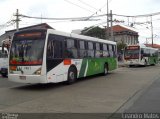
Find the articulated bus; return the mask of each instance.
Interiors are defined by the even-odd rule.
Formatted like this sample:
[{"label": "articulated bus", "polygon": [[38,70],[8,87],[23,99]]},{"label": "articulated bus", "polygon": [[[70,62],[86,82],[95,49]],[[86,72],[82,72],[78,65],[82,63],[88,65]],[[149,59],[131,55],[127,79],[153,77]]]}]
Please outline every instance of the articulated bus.
[{"label": "articulated bus", "polygon": [[144,46],[138,45],[130,45],[126,47],[124,51],[124,59],[126,64],[130,66],[137,65],[144,65],[142,66],[150,65],[154,65],[158,63],[158,49]]},{"label": "articulated bus", "polygon": [[55,83],[64,81],[71,85],[76,79],[101,73],[107,74],[108,72],[117,68],[116,47],[116,42],[85,36],[75,34],[71,34],[58,31],[51,29],[31,29],[33,30],[28,30],[16,32],[13,38],[10,50],[9,59],[9,66],[8,77],[10,81],[18,82],[23,83]]}]

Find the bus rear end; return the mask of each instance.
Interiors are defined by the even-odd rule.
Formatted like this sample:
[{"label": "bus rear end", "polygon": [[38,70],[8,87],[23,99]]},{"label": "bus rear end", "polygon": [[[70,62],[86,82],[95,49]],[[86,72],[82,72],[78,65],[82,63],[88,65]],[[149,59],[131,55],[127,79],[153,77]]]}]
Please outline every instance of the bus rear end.
[{"label": "bus rear end", "polygon": [[45,65],[43,61],[45,59],[43,58],[44,52],[45,43],[46,33],[47,31],[43,29],[40,30],[29,30],[17,32],[14,35],[11,46],[10,50],[9,59],[9,66],[8,77],[10,81],[18,82],[23,83],[47,83],[45,75],[45,68],[43,68],[43,65]]},{"label": "bus rear end", "polygon": [[140,65],[140,46],[136,45],[131,45],[129,47],[128,45],[125,49],[124,54],[125,65],[126,64],[130,66],[136,65]]}]

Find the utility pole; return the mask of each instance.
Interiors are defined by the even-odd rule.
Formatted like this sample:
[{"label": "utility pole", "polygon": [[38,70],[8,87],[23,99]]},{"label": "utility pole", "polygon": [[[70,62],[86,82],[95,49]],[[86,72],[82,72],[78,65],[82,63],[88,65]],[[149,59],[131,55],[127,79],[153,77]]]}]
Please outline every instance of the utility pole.
[{"label": "utility pole", "polygon": [[16,19],[14,20],[16,23],[16,29],[18,32],[19,28],[19,20],[20,22],[19,15],[19,10],[17,8],[16,13],[14,16],[16,16]]},{"label": "utility pole", "polygon": [[152,48],[153,46],[153,26],[152,19],[152,15],[151,17],[151,34],[152,44]]},{"label": "utility pole", "polygon": [[128,21],[128,26],[130,26],[129,23],[129,17],[127,17]]},{"label": "utility pole", "polygon": [[109,37],[109,34],[108,36],[109,33],[108,34],[109,29],[109,15],[108,17],[109,13],[109,11],[108,13],[109,9],[108,0],[107,1],[107,16],[106,14],[107,18],[107,22],[106,35],[106,39],[110,38]]},{"label": "utility pole", "polygon": [[148,38],[146,38],[146,44],[148,44]]},{"label": "utility pole", "polygon": [[113,32],[113,17],[112,10],[110,10],[110,16],[111,28],[111,40],[114,41]]}]

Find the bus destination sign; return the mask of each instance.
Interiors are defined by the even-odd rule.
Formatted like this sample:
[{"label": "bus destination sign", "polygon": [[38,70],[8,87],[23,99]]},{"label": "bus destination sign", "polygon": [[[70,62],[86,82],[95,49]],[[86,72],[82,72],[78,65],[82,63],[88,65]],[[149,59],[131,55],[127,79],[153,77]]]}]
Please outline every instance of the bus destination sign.
[{"label": "bus destination sign", "polygon": [[127,50],[135,50],[139,49],[139,46],[129,46],[128,45]]},{"label": "bus destination sign", "polygon": [[30,37],[41,37],[42,33],[40,32],[34,32],[32,33],[25,33],[17,34],[18,39],[19,38]]}]

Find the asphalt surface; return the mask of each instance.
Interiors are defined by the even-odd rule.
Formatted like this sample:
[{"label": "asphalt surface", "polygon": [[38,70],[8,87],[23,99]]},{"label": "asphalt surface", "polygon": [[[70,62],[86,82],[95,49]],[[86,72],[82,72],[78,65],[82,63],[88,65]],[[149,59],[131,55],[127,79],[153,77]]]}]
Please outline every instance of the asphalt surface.
[{"label": "asphalt surface", "polygon": [[128,113],[160,113],[160,79],[158,79],[154,82],[152,82],[154,83],[150,85],[142,94],[134,103],[128,110],[125,111]]},{"label": "asphalt surface", "polygon": [[[56,84],[48,84],[42,85],[38,84],[34,85],[16,83],[8,81],[7,78],[0,77],[0,112],[4,114],[9,112],[15,114],[19,113],[23,113],[25,119],[31,119],[35,115],[34,119],[37,119],[35,114],[45,114],[40,116],[46,119],[77,119],[77,116],[82,118],[80,119],[107,119],[108,114],[114,113],[135,112],[151,112],[151,108],[153,112],[157,112],[159,105],[159,98],[160,76],[160,66],[151,66],[149,67],[138,67],[132,68],[122,67],[113,72],[106,76],[101,76],[91,77],[80,80],[76,83],[72,85],[67,86],[62,83]],[[27,114],[25,113],[31,113],[32,117]],[[154,107],[149,108],[151,104]],[[114,118],[119,119],[120,114],[119,116]],[[58,118],[53,118],[54,115]],[[70,115],[66,115],[69,113]]]}]

